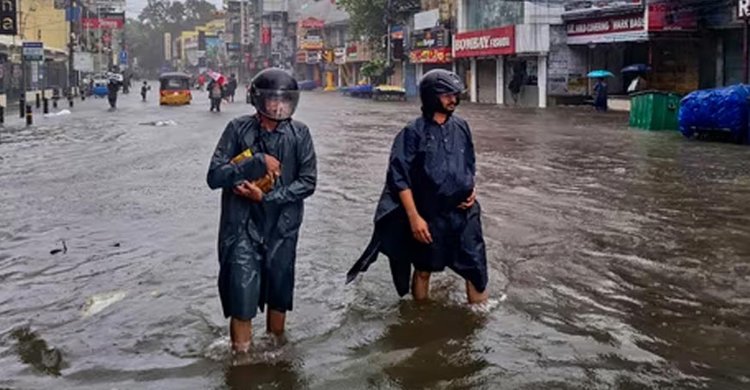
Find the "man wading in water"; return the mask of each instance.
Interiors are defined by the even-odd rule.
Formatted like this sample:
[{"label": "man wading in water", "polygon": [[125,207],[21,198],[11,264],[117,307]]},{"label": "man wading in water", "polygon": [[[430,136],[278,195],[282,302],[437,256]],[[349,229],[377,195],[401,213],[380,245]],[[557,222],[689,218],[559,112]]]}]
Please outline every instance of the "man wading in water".
[{"label": "man wading in water", "polygon": [[278,336],[284,333],[285,313],[292,309],[296,249],[299,229],[303,218],[303,200],[313,194],[316,184],[316,157],[310,132],[306,125],[291,119],[300,97],[297,81],[284,71],[277,69],[268,69],[259,73],[251,83],[251,101],[257,111],[255,115],[236,118],[227,125],[212,157],[207,177],[209,188],[223,190],[218,245],[220,267],[218,283],[224,315],[230,318],[230,334],[234,352],[247,352],[250,347],[253,317],[267,305],[267,331]]},{"label": "man wading in water", "polygon": [[[431,273],[442,271],[447,267],[465,279],[468,303],[481,303],[487,300],[488,294],[486,290],[488,279],[485,248],[480,221],[480,207],[476,197],[474,176],[476,172],[475,156],[471,133],[466,121],[453,114],[459,102],[459,97],[465,88],[456,73],[441,70],[434,70],[425,74],[420,83],[420,95],[423,115],[410,123],[397,135],[392,147],[385,187],[375,214],[375,231],[368,247],[346,276],[349,283],[358,273],[366,271],[381,252],[388,256],[395,285],[399,295],[406,295],[411,282],[411,292],[415,300],[428,299]],[[411,274],[411,266],[416,270]]]}]

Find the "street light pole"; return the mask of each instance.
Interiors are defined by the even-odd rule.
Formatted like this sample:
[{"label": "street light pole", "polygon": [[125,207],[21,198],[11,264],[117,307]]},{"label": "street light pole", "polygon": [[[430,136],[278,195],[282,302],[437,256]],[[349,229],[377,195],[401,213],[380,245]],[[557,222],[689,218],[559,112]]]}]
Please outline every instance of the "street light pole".
[{"label": "street light pole", "polygon": [[245,0],[240,0],[240,62],[240,66],[238,72],[239,81],[240,83],[244,82],[245,65],[245,45],[246,23]]},{"label": "street light pole", "polygon": [[68,75],[68,90],[71,94],[73,88],[76,83],[76,77],[74,63],[74,55],[75,37],[74,26],[75,7],[76,5],[75,0],[71,0],[69,8],[69,42]]}]

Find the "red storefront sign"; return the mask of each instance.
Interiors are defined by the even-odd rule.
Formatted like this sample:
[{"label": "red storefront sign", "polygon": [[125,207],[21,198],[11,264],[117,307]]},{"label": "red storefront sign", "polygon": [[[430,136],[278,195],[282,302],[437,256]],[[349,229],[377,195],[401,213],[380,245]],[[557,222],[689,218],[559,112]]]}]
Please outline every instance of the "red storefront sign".
[{"label": "red storefront sign", "polygon": [[124,27],[124,19],[118,18],[82,18],[82,24],[84,29],[120,29]]},{"label": "red storefront sign", "polygon": [[298,22],[298,28],[303,29],[320,29],[324,28],[325,24],[325,21],[323,20],[318,19],[310,17],[311,18],[308,18]]},{"label": "red storefront sign", "polygon": [[506,26],[506,27],[457,34],[454,40],[455,58],[487,56],[506,55],[515,54],[515,26]]},{"label": "red storefront sign", "polygon": [[698,18],[694,7],[689,5],[662,2],[648,5],[648,31],[696,31],[698,28]]},{"label": "red storefront sign", "polygon": [[451,47],[439,47],[441,48],[423,49],[412,50],[409,55],[409,59],[411,63],[432,63],[437,64],[444,63],[448,63],[452,62]]}]

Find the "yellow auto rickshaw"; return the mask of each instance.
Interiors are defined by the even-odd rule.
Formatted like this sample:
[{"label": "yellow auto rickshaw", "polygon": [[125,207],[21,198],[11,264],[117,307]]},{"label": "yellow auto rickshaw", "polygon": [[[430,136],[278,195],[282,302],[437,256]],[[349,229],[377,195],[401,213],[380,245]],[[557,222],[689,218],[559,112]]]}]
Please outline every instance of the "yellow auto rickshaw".
[{"label": "yellow auto rickshaw", "polygon": [[183,105],[191,103],[192,97],[190,90],[190,81],[191,79],[189,75],[181,72],[171,72],[161,74],[159,78],[160,84],[160,105]]}]

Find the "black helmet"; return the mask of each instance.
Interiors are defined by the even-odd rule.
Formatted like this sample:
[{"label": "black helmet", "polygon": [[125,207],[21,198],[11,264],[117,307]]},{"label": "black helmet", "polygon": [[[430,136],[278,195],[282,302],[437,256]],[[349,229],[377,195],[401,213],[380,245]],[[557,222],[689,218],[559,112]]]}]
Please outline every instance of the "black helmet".
[{"label": "black helmet", "polygon": [[445,112],[438,96],[445,94],[454,94],[459,95],[464,92],[465,88],[463,83],[458,75],[453,72],[441,69],[436,69],[426,73],[421,79],[419,84],[420,96],[422,103],[422,110],[425,115],[431,115],[437,112]]},{"label": "black helmet", "polygon": [[277,68],[269,68],[258,73],[253,79],[250,86],[250,93],[251,103],[261,115],[277,121],[282,121],[291,118],[298,104],[300,93],[297,81],[291,75],[285,71]]}]

